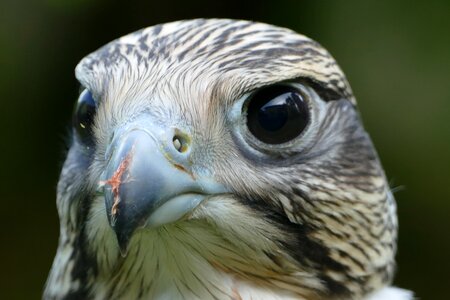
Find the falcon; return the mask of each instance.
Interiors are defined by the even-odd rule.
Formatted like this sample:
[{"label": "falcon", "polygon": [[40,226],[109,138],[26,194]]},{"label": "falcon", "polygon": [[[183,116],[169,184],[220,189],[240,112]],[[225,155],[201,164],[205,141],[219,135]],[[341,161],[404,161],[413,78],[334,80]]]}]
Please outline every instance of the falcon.
[{"label": "falcon", "polygon": [[44,291],[44,299],[392,299],[412,299],[409,292],[390,286],[394,276],[397,229],[396,205],[374,147],[362,124],[351,89],[343,73],[328,52],[316,42],[290,30],[260,23],[222,19],[197,19],[154,26],[129,34],[110,43],[84,58],[76,67],[76,76],[82,87],[74,112],[71,144],[58,183],[57,204],[60,221],[60,237],[57,252]]}]

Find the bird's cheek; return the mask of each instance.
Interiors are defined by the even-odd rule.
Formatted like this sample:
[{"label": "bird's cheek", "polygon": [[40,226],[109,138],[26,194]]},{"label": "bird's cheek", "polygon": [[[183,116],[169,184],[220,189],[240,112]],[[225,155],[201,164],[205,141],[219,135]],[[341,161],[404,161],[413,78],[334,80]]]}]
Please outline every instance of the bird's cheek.
[{"label": "bird's cheek", "polygon": [[187,136],[183,136],[179,131],[171,129],[153,128],[141,128],[134,126],[117,133],[107,151],[107,165],[103,173],[100,185],[103,189],[106,211],[110,225],[115,232],[122,254],[126,253],[130,239],[136,229],[144,227],[155,227],[170,223],[175,222],[193,210],[198,204],[211,195],[225,193],[226,188],[209,177],[199,176],[193,173],[189,164],[190,147]]}]

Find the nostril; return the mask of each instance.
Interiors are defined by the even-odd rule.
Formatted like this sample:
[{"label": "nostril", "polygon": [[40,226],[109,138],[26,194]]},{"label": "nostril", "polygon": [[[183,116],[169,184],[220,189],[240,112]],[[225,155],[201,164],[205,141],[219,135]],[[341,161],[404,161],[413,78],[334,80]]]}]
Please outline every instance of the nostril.
[{"label": "nostril", "polygon": [[175,134],[172,141],[174,147],[178,152],[182,153],[187,151],[188,147],[188,143],[187,139],[183,136],[178,134]]}]

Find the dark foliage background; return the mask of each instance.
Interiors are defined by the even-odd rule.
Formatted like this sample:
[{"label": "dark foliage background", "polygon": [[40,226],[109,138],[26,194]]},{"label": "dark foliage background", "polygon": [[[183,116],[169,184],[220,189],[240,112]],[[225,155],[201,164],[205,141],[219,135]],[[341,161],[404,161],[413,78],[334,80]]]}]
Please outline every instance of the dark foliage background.
[{"label": "dark foliage background", "polygon": [[263,2],[171,0],[162,1],[52,0],[41,1],[1,0],[0,5],[0,187],[0,258],[0,299],[32,299],[39,298],[57,246],[58,220],[55,205],[55,188],[64,152],[64,142],[78,88],[73,75],[74,66],[83,56],[116,37],[147,26],[168,21],[198,17],[226,17],[256,20],[292,28],[317,40],[330,50],[345,71],[357,97],[366,127],[372,136],[393,187],[400,187],[396,193],[401,227],[399,243],[397,285],[414,290],[421,299],[448,299],[450,260],[449,218],[450,214],[450,81],[450,1],[363,1],[353,0],[321,1],[290,1],[276,0]]}]

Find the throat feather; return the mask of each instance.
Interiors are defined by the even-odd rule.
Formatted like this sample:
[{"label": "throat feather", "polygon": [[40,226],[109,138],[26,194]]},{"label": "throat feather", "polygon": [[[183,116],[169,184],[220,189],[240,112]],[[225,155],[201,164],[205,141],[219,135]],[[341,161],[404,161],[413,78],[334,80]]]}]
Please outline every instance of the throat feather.
[{"label": "throat feather", "polygon": [[[138,230],[131,240],[128,256],[123,258],[119,255],[115,256],[115,264],[105,263],[108,268],[103,269],[99,275],[100,283],[96,288],[95,294],[110,298],[138,298],[142,296],[153,299],[161,299],[167,297],[174,299],[190,298],[195,299],[207,299],[211,298],[226,299],[236,299],[235,295],[242,293],[251,297],[260,294],[263,300],[265,294],[272,295],[272,299],[276,299],[275,295],[285,295],[281,299],[301,299],[311,293],[308,289],[299,284],[301,271],[293,272],[295,268],[286,261],[283,266],[284,270],[260,249],[252,248],[244,242],[239,246],[227,239],[211,225],[201,221],[191,220],[151,230],[146,229]],[[106,261],[108,254],[100,256]],[[291,276],[294,273],[298,276]]]}]

